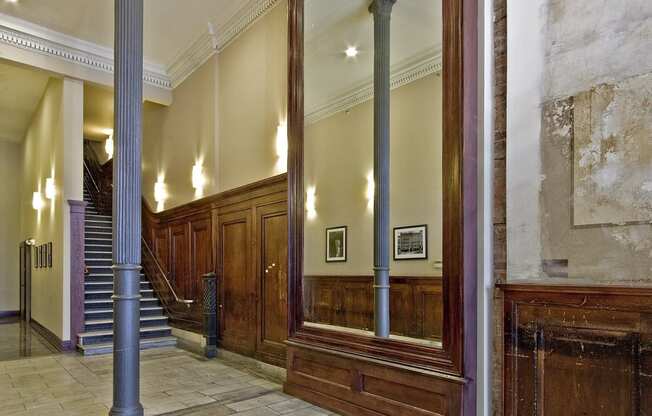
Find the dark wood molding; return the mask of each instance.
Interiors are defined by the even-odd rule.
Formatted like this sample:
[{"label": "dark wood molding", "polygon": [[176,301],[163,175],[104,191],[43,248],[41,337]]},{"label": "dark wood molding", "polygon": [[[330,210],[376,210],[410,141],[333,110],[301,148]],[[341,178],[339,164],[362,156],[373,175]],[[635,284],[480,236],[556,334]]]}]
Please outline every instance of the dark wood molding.
[{"label": "dark wood molding", "polygon": [[58,336],[48,329],[32,318],[30,322],[32,328],[48,342],[53,347],[58,351],[63,352],[75,351],[75,344],[70,340],[65,341],[61,340]]},{"label": "dark wood molding", "polygon": [[[444,0],[443,107],[447,109],[443,116],[443,148],[444,196],[443,219],[444,261],[443,303],[444,315],[442,348],[429,347],[405,342],[331,331],[303,325],[303,221],[304,201],[303,178],[303,0],[289,0],[288,103],[289,160],[288,191],[290,221],[289,230],[289,291],[291,298],[289,313],[290,344],[305,349],[347,352],[351,360],[367,358],[430,370],[465,378],[466,382],[459,397],[464,399],[463,414],[475,414],[476,341],[477,279],[477,61],[477,2],[473,0]],[[298,388],[290,382],[287,386],[288,390]],[[293,372],[289,357],[289,378]]]},{"label": "dark wood molding", "polygon": [[84,239],[85,231],[85,208],[87,204],[85,201],[72,200],[68,200],[70,212],[70,288],[70,324],[71,342],[74,347],[78,342],[78,334],[84,331],[84,309],[85,289],[84,285],[85,277],[85,243]]}]

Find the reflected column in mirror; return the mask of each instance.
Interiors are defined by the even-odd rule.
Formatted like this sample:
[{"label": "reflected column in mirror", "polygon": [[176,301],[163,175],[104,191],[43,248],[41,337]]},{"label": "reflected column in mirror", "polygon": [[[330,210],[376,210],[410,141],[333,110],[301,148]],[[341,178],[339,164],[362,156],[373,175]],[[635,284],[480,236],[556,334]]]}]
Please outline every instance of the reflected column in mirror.
[{"label": "reflected column in mirror", "polygon": [[[336,0],[331,1],[305,0],[305,86],[304,182],[306,206],[304,230],[304,278],[303,283],[304,325],[373,336],[374,320],[374,128],[373,74],[374,70],[374,17],[369,11],[370,1]],[[420,0],[398,0],[393,7],[391,17],[390,80],[390,226],[386,237],[390,242],[390,338],[439,346],[443,328],[442,257],[442,89],[441,78],[442,6],[440,1]]]}]

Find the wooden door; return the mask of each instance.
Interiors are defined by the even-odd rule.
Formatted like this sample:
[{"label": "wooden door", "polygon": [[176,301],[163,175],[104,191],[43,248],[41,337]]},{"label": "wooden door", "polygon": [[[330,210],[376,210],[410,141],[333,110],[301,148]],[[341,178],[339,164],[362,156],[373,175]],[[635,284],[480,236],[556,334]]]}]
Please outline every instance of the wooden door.
[{"label": "wooden door", "polygon": [[258,308],[257,355],[263,360],[281,366],[285,366],[286,356],[286,349],[284,343],[288,336],[287,313],[288,285],[287,275],[288,237],[287,203],[281,203],[265,206],[257,209],[257,234],[258,248],[260,255],[258,265],[258,277],[259,303]]},{"label": "wooden door", "polygon": [[256,347],[256,289],[252,251],[251,230],[252,217],[250,209],[218,216],[218,250],[220,269],[218,273],[220,288],[220,303],[221,307],[220,330],[222,346],[227,349],[245,355],[253,355]]},{"label": "wooden door", "polygon": [[171,281],[180,297],[187,298],[188,294],[187,285],[190,273],[189,262],[190,255],[189,246],[189,242],[188,223],[175,224],[170,226],[170,258],[169,271]]},{"label": "wooden door", "polygon": [[199,218],[191,220],[190,225],[191,257],[190,261],[191,277],[189,283],[189,294],[191,299],[202,302],[202,276],[207,273],[213,271],[213,263],[211,231],[211,220],[209,216],[208,218]]}]

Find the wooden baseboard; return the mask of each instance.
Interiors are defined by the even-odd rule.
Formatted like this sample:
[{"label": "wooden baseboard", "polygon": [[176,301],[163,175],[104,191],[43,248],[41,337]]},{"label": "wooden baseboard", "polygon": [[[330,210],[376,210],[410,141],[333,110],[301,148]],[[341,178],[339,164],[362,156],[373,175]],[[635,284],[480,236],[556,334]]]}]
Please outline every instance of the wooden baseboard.
[{"label": "wooden baseboard", "polygon": [[345,416],[383,416],[383,414],[358,406],[354,404],[337,398],[332,396],[326,395],[303,386],[291,383],[284,383],[284,392],[288,394],[331,411],[337,412]]},{"label": "wooden baseboard", "polygon": [[50,343],[53,347],[59,351],[64,352],[74,351],[75,347],[71,340],[65,341],[61,340],[58,336],[42,325],[37,321],[32,318],[30,322],[32,328]]},{"label": "wooden baseboard", "polygon": [[20,316],[20,311],[14,310],[9,310],[5,311],[0,311],[0,318],[9,318],[16,317]]}]

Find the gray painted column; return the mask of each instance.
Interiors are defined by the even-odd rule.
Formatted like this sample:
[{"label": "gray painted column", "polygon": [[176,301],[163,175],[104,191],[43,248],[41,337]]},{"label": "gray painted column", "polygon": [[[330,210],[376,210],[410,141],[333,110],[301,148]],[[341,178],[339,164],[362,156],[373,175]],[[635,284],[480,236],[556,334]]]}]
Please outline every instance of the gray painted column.
[{"label": "gray painted column", "polygon": [[139,388],[140,269],[141,253],[141,132],[143,53],[143,0],[115,0],[115,17],[114,128],[115,146],[113,168],[113,207],[114,331],[114,356],[113,404],[110,415],[143,415],[143,408],[139,400],[140,393]]},{"label": "gray painted column", "polygon": [[390,332],[389,295],[390,281],[389,276],[390,232],[390,119],[390,21],[392,8],[396,0],[374,0],[369,9],[374,17],[374,179],[375,183],[374,206],[374,320],[375,336],[388,338]]}]

